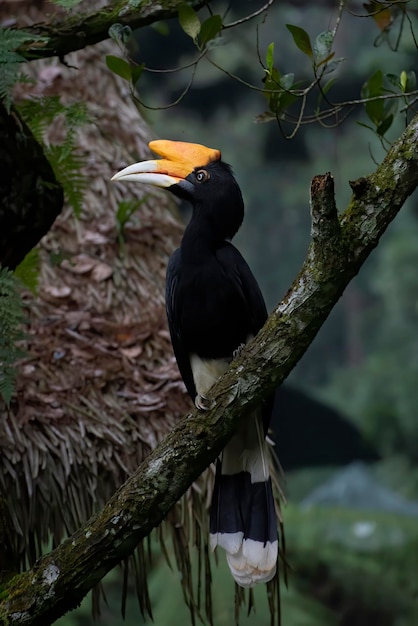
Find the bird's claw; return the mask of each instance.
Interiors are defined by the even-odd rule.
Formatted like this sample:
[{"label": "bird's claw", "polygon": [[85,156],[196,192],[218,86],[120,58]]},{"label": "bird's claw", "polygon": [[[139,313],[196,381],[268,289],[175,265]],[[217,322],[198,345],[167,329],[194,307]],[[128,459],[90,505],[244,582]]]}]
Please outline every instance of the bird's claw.
[{"label": "bird's claw", "polygon": [[210,401],[207,397],[201,394],[197,394],[195,400],[195,405],[199,410],[206,411],[210,410],[215,405],[214,401]]},{"label": "bird's claw", "polygon": [[234,359],[240,356],[240,355],[246,344],[245,343],[241,343],[233,352],[233,357]]}]

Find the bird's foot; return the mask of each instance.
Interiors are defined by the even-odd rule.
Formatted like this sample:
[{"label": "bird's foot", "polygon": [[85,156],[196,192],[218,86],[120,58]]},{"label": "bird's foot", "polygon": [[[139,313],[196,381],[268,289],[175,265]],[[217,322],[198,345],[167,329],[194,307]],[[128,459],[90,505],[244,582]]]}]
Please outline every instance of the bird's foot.
[{"label": "bird's foot", "polygon": [[207,411],[214,407],[215,403],[215,402],[210,400],[205,396],[201,394],[197,394],[195,400],[195,405],[198,409],[203,411]]},{"label": "bird's foot", "polygon": [[241,343],[233,352],[233,357],[234,359],[240,356],[241,353],[246,345],[245,343]]}]

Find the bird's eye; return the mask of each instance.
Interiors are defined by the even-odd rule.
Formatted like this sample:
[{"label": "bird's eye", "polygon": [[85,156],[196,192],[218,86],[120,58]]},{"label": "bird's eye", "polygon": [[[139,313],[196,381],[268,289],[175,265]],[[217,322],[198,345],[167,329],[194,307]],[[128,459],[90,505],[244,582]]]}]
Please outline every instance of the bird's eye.
[{"label": "bird's eye", "polygon": [[207,171],[202,169],[196,172],[196,178],[197,182],[201,183],[206,181],[208,180],[210,176],[208,172]]}]

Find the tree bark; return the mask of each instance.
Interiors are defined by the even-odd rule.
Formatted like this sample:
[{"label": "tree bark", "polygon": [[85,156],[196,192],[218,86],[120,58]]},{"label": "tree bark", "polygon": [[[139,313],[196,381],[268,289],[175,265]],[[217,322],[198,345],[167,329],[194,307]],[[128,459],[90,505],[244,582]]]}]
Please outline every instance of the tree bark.
[{"label": "tree bark", "polygon": [[53,170],[42,149],[27,126],[14,108],[9,114],[0,101],[0,154],[2,166],[2,176],[0,182],[0,266],[15,269],[25,256],[50,229],[54,221],[62,209],[64,200],[63,189],[56,179]]},{"label": "tree bark", "polygon": [[[75,15],[70,13],[61,19],[32,25],[24,28],[25,32],[35,35],[34,41],[26,43],[17,51],[29,61],[37,59],[55,56],[62,58],[67,54],[104,40],[109,37],[109,30],[115,23],[135,29],[149,25],[158,21],[176,17],[180,6],[184,4],[184,0],[163,0],[157,3],[155,0],[131,2],[123,1],[109,3],[109,6],[87,12],[79,12]],[[190,3],[196,10],[209,3],[207,1],[195,0]]]},{"label": "tree bark", "polygon": [[47,625],[77,605],[88,591],[116,564],[132,552],[139,541],[164,519],[170,509],[197,477],[218,455],[233,433],[239,421],[249,415],[257,404],[286,378],[306,350],[349,282],[356,274],[408,197],[418,186],[418,116],[416,116],[373,174],[352,183],[353,195],[347,208],[339,217],[335,205],[332,175],[314,177],[311,187],[312,240],[305,263],[283,301],[277,306],[256,338],[249,343],[211,390],[208,400],[213,400],[213,408],[205,414],[196,410],[184,418],[108,502],[104,509],[61,545],[37,561],[34,567],[5,584],[0,595],[0,623],[6,625]]}]

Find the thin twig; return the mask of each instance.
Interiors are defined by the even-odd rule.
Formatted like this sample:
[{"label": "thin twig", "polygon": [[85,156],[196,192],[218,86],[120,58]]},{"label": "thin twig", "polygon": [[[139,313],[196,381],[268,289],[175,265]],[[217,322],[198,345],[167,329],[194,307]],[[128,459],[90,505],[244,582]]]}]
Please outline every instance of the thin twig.
[{"label": "thin twig", "polygon": [[230,23],[223,26],[223,29],[226,29],[234,27],[238,25],[249,21],[258,16],[267,10],[274,2],[274,0],[269,0],[265,5],[253,13],[233,22]]},{"label": "thin twig", "polygon": [[333,31],[332,30],[332,35],[333,43],[336,36],[338,30],[340,26],[342,16],[345,5],[345,0],[340,0],[339,5],[338,12],[335,25]]},{"label": "thin twig", "polygon": [[190,89],[193,83],[197,68],[197,63],[195,63],[193,69],[191,77],[188,83],[176,100],[167,105],[158,106],[154,106],[148,105],[138,97],[132,88],[131,94],[136,103],[149,110],[164,110],[169,109],[175,106],[180,103],[182,99],[186,96]]},{"label": "thin twig", "polygon": [[206,47],[199,55],[195,60],[183,65],[176,68],[163,69],[151,68],[144,66],[144,71],[152,73],[159,73],[163,74],[180,72],[193,66],[198,64],[203,57],[207,54],[208,50]]}]

